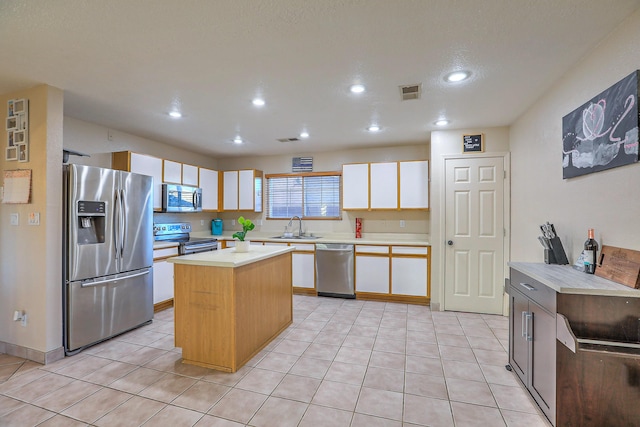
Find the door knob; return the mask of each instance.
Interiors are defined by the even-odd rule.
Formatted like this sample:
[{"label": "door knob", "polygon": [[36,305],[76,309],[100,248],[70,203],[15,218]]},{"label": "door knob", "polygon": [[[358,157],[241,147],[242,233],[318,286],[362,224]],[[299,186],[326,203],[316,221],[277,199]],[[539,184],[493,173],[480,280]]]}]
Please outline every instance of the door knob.
[{"label": "door knob", "polygon": [[451,246],[453,245],[453,241],[452,240],[448,240],[447,243],[450,247]]}]

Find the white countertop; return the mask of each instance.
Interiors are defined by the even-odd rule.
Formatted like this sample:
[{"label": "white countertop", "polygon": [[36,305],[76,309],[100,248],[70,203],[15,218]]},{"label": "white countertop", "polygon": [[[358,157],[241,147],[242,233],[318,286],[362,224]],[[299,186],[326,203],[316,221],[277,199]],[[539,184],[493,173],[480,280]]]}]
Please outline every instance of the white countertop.
[{"label": "white countertop", "polygon": [[[363,234],[363,238],[356,239],[354,235],[350,233],[317,233],[321,238],[305,239],[306,238],[298,239],[274,238],[273,236],[278,235],[278,232],[266,232],[256,233],[252,232],[247,235],[247,240],[265,242],[302,243],[334,243],[357,244],[402,245],[409,246],[413,245],[426,246],[430,245],[427,234],[407,234],[385,233],[367,233]],[[220,240],[233,240],[232,236],[233,232],[226,232],[221,235],[212,236],[209,232],[193,232],[192,235],[198,237],[214,237]]]},{"label": "white countertop", "polygon": [[234,248],[199,253],[169,258],[166,261],[173,263],[217,267],[224,267],[233,268],[238,267],[287,253],[293,251],[295,247],[263,246],[251,246],[249,252],[242,253],[236,252]]},{"label": "white countertop", "polygon": [[595,275],[587,274],[574,269],[571,265],[560,265],[540,263],[514,262],[509,262],[509,267],[513,268],[553,289],[559,293],[627,297],[640,298],[640,290],[634,289],[600,277]]}]

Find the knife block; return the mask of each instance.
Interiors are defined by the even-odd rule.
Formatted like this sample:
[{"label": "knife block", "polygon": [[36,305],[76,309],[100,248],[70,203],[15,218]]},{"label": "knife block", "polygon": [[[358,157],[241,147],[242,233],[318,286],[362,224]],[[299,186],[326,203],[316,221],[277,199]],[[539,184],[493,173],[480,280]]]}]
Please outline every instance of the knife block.
[{"label": "knife block", "polygon": [[554,262],[548,262],[554,264],[564,265],[569,264],[567,257],[562,244],[559,237],[555,237],[549,240],[551,247],[551,251],[545,249],[545,262],[547,262],[547,255],[546,251],[551,253],[548,255],[553,255],[553,257],[549,256],[549,259],[554,259]]}]

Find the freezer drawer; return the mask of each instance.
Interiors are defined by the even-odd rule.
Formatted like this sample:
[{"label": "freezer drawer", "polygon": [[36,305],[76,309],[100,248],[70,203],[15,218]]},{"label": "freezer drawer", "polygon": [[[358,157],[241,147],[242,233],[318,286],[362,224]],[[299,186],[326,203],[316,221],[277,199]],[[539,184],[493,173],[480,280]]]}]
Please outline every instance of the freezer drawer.
[{"label": "freezer drawer", "polygon": [[68,354],[141,325],[153,319],[153,302],[152,269],[148,268],[124,274],[108,276],[88,281],[69,282],[66,286],[67,309],[65,349]]}]

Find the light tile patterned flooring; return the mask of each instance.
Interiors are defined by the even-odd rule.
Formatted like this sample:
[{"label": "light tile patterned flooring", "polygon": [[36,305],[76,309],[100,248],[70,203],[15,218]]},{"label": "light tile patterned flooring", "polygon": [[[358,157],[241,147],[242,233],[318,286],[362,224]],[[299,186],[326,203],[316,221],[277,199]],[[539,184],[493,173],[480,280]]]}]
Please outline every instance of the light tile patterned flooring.
[{"label": "light tile patterned flooring", "polygon": [[153,323],[86,350],[77,355],[46,366],[0,354],[0,426],[199,426],[231,427],[235,426],[314,427],[487,426],[550,426],[512,373],[507,371],[508,321],[506,317],[455,312],[432,312],[425,306],[300,296],[294,297],[294,324],[236,373],[228,374],[181,363],[181,351],[173,346],[173,309],[157,313]]}]

